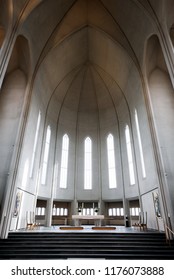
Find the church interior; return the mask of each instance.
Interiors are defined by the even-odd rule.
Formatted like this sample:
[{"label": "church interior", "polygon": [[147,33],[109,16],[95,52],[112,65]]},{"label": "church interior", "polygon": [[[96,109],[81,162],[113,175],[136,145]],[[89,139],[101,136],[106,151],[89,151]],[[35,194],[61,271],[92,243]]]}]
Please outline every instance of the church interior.
[{"label": "church interior", "polygon": [[14,0],[0,0],[0,174],[0,238],[7,239],[10,232],[44,228],[50,228],[54,226],[82,227],[87,225],[107,227],[126,227],[165,232],[168,238],[173,239],[174,223],[174,92],[174,0]]}]

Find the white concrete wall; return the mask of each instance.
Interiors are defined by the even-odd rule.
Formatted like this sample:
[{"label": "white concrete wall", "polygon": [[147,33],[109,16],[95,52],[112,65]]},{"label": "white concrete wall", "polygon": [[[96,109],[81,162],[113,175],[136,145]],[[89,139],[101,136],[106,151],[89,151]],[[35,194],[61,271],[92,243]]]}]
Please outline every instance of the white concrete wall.
[{"label": "white concrete wall", "polygon": [[14,148],[15,148],[17,132],[23,104],[26,85],[26,79],[24,75],[21,70],[16,70],[7,76],[2,87],[0,94],[0,156],[1,160],[0,171],[0,202],[2,199],[10,170],[11,160]]}]

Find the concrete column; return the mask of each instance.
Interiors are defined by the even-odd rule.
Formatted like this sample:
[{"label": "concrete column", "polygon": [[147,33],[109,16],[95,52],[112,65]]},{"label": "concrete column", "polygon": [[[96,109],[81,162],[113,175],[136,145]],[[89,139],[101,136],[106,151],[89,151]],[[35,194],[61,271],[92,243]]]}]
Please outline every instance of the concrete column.
[{"label": "concrete column", "polygon": [[52,198],[47,200],[46,216],[46,226],[49,227],[51,226],[52,220],[52,216],[53,202]]},{"label": "concrete column", "polygon": [[124,215],[124,222],[125,226],[131,226],[130,216],[129,201],[126,199],[123,200]]}]

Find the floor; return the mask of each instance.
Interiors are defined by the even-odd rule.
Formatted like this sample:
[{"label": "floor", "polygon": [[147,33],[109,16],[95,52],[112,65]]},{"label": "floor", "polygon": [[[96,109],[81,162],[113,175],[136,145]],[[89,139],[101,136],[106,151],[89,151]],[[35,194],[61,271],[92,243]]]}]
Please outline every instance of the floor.
[{"label": "floor", "polygon": [[[127,232],[132,233],[139,232],[143,232],[143,230],[139,231],[141,230],[138,228],[131,227],[119,226],[110,226],[111,228],[115,227],[115,229],[109,230],[95,230],[91,228],[94,226],[86,225],[82,225],[83,229],[81,230],[76,230],[72,229],[64,230],[60,229],[62,226],[56,226],[46,227],[42,226],[35,228],[31,230],[32,229],[21,229],[17,231],[20,232],[55,232],[59,233],[66,232],[79,232],[83,233],[88,232],[92,233],[97,232],[106,232],[115,233],[113,232],[122,233]],[[67,226],[63,226],[65,228]],[[148,231],[152,231],[150,230],[148,230]],[[108,225],[107,227],[109,227]],[[147,233],[147,229],[146,231]],[[69,226],[68,227],[69,229]]]}]

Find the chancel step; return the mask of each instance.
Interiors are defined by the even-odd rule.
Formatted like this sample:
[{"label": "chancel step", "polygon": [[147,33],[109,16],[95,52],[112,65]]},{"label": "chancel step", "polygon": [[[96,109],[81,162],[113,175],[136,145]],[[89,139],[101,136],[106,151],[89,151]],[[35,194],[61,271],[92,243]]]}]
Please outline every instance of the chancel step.
[{"label": "chancel step", "polygon": [[57,233],[49,232],[51,233],[41,232],[17,232],[13,233],[10,233],[8,239],[0,239],[0,259],[58,259],[81,258],[89,258],[120,259],[174,259],[174,244],[172,241],[170,247],[166,242],[164,233],[153,232],[155,233],[148,232],[144,233],[143,232],[135,233],[119,233],[101,232],[89,233],[75,232]]}]

